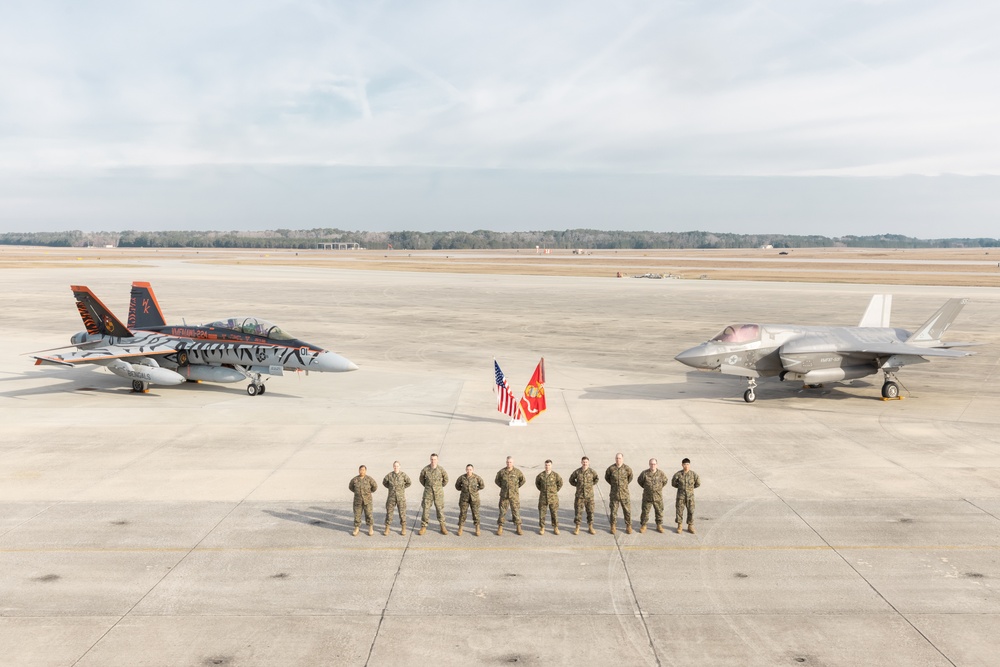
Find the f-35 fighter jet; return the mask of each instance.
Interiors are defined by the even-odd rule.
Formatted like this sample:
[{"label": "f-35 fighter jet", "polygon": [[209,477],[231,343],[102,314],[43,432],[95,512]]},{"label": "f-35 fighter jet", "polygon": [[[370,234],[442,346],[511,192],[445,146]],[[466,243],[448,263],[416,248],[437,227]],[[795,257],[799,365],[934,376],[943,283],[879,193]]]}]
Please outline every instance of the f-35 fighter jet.
[{"label": "f-35 fighter jet", "polygon": [[782,380],[802,381],[805,385],[814,386],[822,383],[850,380],[883,373],[882,397],[886,399],[898,398],[899,390],[895,374],[904,365],[927,362],[931,357],[953,358],[967,356],[970,352],[950,349],[975,343],[946,343],[940,340],[968,300],[951,299],[914,332],[889,326],[891,295],[874,295],[858,327],[807,326],[760,324],[736,324],[728,326],[711,340],[678,354],[674,359],[693,368],[746,377],[748,384],[743,396],[747,403],[755,402],[756,378],[776,375]]},{"label": "f-35 fighter jet", "polygon": [[37,364],[52,364],[69,367],[90,364],[103,365],[114,374],[131,381],[133,391],[146,392],[150,384],[176,385],[189,381],[231,383],[248,380],[247,393],[252,396],[265,393],[264,375],[282,375],[286,369],[325,372],[341,372],[357,370],[357,366],[342,356],[295,338],[268,321],[252,317],[232,317],[201,325],[167,325],[149,283],[136,282],[132,287],[128,325],[123,324],[86,286],[71,286],[77,307],[87,330],[72,335],[70,343],[76,351],[49,355],[33,354]]}]

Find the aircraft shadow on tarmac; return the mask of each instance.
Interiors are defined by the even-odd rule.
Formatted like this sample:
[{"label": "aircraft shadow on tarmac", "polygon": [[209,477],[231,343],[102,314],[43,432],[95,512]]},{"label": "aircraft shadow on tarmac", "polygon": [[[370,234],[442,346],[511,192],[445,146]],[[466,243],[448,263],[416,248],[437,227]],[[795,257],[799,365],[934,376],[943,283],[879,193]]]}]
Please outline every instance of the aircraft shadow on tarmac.
[{"label": "aircraft shadow on tarmac", "polygon": [[[584,388],[583,399],[604,400],[638,400],[665,401],[697,398],[704,399],[737,400],[743,402],[742,394],[746,385],[735,380],[710,378],[690,378],[684,383],[613,385]],[[856,392],[872,386],[869,382],[856,380],[850,385],[829,384],[812,388],[807,388],[796,382],[783,383],[776,380],[760,384],[756,392],[757,401],[790,400],[800,397],[822,398],[828,400],[862,399],[867,398],[882,400],[877,391],[870,396]]]},{"label": "aircraft shadow on tarmac", "polygon": [[[0,397],[11,398],[21,398],[29,396],[44,395],[75,391],[101,394],[124,395],[132,394],[150,397],[159,397],[169,395],[175,392],[201,392],[215,394],[230,394],[234,396],[246,395],[243,385],[225,385],[206,383],[186,383],[178,387],[152,387],[144,394],[138,394],[114,376],[103,373],[98,369],[81,368],[64,371],[52,370],[15,374],[0,379],[0,383],[4,382],[49,380],[50,384],[8,391],[0,391]],[[268,390],[264,397],[298,398],[298,395],[273,391],[273,385],[268,384]]]}]

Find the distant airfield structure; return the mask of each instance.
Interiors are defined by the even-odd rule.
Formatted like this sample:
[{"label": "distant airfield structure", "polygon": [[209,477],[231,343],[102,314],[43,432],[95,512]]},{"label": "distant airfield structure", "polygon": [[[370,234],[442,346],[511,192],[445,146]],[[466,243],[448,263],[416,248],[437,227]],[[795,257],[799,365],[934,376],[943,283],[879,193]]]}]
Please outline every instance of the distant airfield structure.
[{"label": "distant airfield structure", "polygon": [[317,249],[324,250],[363,250],[359,243],[328,242],[320,242],[316,244]]}]

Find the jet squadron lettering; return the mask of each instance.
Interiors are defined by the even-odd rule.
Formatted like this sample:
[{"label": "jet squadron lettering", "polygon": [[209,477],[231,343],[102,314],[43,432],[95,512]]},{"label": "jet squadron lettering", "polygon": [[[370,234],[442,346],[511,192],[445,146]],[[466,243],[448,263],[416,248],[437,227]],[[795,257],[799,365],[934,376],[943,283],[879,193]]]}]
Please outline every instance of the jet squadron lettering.
[{"label": "jet squadron lettering", "polygon": [[748,383],[743,399],[750,404],[756,400],[755,390],[757,377],[777,376],[782,380],[797,380],[809,385],[855,379],[880,373],[884,375],[882,398],[898,398],[899,390],[894,374],[904,365],[927,362],[929,357],[958,358],[972,353],[951,348],[975,344],[940,341],[968,299],[950,299],[915,332],[889,326],[891,295],[874,295],[858,327],[844,327],[750,324],[730,325],[711,340],[678,354],[675,359],[693,368],[746,377]]},{"label": "jet squadron lettering", "polygon": [[71,367],[86,363],[100,364],[116,375],[131,380],[134,392],[147,391],[149,384],[180,384],[186,381],[203,381],[228,383],[250,380],[246,392],[252,396],[265,393],[262,375],[283,375],[285,370],[340,372],[356,370],[357,366],[344,357],[292,337],[270,322],[252,317],[234,317],[199,326],[179,326],[167,325],[149,283],[135,282],[132,287],[127,327],[119,321],[87,287],[71,286],[86,330],[71,336],[71,344],[77,350],[63,354],[33,355],[37,364],[53,364]]}]

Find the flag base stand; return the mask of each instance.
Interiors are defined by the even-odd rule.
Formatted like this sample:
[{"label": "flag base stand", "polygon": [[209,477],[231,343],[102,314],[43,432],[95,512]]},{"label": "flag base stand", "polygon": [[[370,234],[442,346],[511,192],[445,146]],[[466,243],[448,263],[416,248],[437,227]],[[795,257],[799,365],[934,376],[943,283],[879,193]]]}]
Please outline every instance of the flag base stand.
[{"label": "flag base stand", "polygon": [[519,419],[517,420],[512,420],[507,424],[510,426],[527,426],[527,422]]}]

